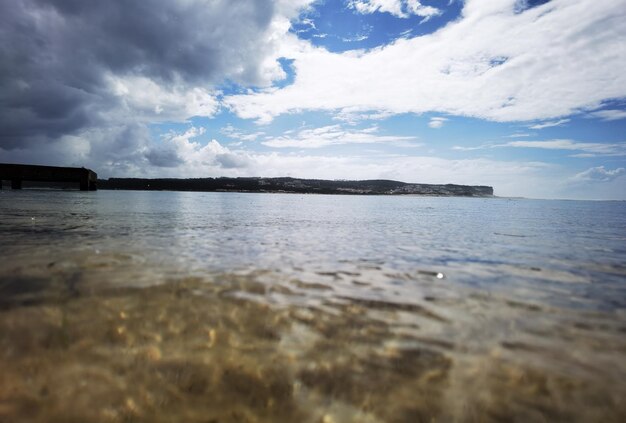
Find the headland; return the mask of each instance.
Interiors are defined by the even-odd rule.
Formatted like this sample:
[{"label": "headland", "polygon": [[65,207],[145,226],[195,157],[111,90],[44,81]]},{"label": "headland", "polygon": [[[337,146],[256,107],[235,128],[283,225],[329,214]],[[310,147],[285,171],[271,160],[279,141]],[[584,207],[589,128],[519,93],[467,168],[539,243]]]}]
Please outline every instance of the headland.
[{"label": "headland", "polygon": [[390,180],[337,180],[305,179],[286,177],[267,178],[263,177],[241,177],[235,178],[219,177],[217,178],[171,179],[117,178],[102,179],[98,180],[98,188],[108,190],[158,190],[181,191],[228,192],[254,192],[277,193],[376,195],[415,195],[438,196],[493,197],[493,188],[489,186],[479,186],[448,184],[428,184],[408,183]]}]

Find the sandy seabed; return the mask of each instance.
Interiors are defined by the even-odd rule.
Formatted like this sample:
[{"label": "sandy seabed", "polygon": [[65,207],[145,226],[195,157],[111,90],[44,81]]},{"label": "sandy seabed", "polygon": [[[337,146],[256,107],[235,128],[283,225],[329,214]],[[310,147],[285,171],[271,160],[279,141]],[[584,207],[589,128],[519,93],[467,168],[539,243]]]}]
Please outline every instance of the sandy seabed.
[{"label": "sandy seabed", "polygon": [[[589,316],[469,293],[465,298],[427,295],[404,303],[332,294],[339,284],[368,285],[368,275],[346,272],[321,272],[315,280],[304,280],[264,271],[225,273],[202,277],[171,278],[155,286],[130,287],[101,284],[112,274],[118,278],[133,275],[123,257],[70,266],[54,263],[38,266],[10,265],[0,277],[0,422],[324,422],[407,422],[586,421],[621,422],[626,415],[624,365],[626,346],[625,327],[598,314]],[[419,276],[415,283],[431,283],[426,276]],[[515,336],[499,337],[495,335],[514,331]]]}]

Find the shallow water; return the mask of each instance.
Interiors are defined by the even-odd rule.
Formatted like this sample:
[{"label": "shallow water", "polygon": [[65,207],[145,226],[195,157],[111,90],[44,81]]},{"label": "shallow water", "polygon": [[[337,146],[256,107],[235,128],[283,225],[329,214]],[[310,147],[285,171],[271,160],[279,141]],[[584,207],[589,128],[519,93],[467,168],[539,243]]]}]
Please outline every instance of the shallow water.
[{"label": "shallow water", "polygon": [[626,415],[626,206],[624,202],[589,202],[488,199],[215,193],[8,191],[0,191],[0,421],[67,422],[101,421],[272,422],[565,421],[623,421]]}]

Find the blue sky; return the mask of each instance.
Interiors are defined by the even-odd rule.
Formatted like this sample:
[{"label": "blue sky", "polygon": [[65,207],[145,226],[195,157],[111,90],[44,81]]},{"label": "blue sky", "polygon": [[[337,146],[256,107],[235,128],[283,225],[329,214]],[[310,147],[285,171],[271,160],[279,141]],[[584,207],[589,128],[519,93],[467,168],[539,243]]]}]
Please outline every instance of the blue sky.
[{"label": "blue sky", "polygon": [[[110,25],[83,15],[113,46],[85,57],[98,71],[98,86],[92,90],[101,100],[82,100],[81,108],[94,111],[92,117],[70,128],[34,134],[28,142],[0,144],[0,160],[89,165],[102,176],[192,177],[215,176],[286,176],[335,179],[395,179],[409,182],[493,185],[497,195],[547,198],[626,199],[626,28],[626,0],[458,0],[444,1],[388,0],[266,1],[266,8],[247,0],[223,2],[228,14],[203,1],[172,2],[163,10],[159,1],[151,0],[161,32],[112,36]],[[130,39],[138,48],[110,60],[111,52]],[[9,84],[13,91],[36,85],[20,76]],[[168,34],[154,51],[142,42]],[[59,7],[55,15],[77,18]],[[49,33],[62,30],[53,27],[41,29]],[[30,128],[46,127],[37,120]]]}]

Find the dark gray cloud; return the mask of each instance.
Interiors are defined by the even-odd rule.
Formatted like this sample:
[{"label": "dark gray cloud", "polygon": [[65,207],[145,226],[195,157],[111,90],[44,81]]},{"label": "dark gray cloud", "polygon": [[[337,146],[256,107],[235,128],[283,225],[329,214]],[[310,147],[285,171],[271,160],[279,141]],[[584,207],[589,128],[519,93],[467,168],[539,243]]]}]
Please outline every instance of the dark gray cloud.
[{"label": "dark gray cloud", "polygon": [[209,87],[228,79],[247,84],[263,83],[262,63],[270,50],[262,35],[268,27],[275,11],[272,0],[184,0],[172,1],[150,0],[133,1],[121,0],[94,1],[74,0],[21,0],[0,2],[0,148],[6,151],[56,139],[86,129],[111,125],[111,111],[120,106],[120,98],[111,92],[110,77],[147,77],[162,87],[200,86]]},{"label": "dark gray cloud", "polygon": [[144,125],[137,123],[127,123],[123,125],[95,129],[85,134],[89,142],[90,150],[90,155],[98,158],[101,162],[114,165],[136,163],[144,160],[144,156],[143,152],[147,149],[150,142],[150,135],[148,130]]},{"label": "dark gray cloud", "polygon": [[151,149],[144,155],[152,165],[158,167],[176,167],[184,163],[184,161],[178,154],[175,150],[171,149]]},{"label": "dark gray cloud", "polygon": [[247,157],[235,154],[236,153],[230,153],[216,154],[215,159],[216,163],[221,167],[226,169],[243,168],[248,167],[250,163]]}]

